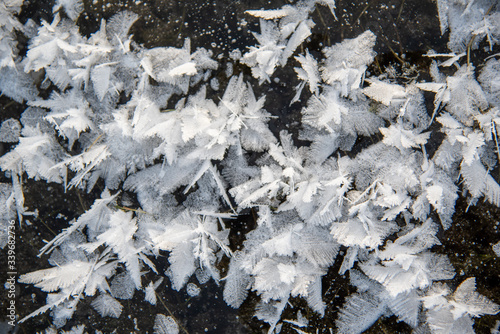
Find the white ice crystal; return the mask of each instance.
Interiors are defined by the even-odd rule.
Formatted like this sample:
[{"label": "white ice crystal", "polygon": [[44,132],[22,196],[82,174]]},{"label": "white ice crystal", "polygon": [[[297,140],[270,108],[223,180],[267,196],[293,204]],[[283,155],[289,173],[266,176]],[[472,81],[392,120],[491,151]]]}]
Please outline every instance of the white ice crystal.
[{"label": "white ice crystal", "polygon": [[[87,190],[89,199],[101,187],[101,197],[41,248],[40,255],[50,254],[51,267],[20,275],[18,283],[31,284],[47,293],[47,304],[23,317],[20,322],[51,310],[54,326],[45,331],[53,334],[73,316],[81,299],[93,298],[91,305],[102,317],[123,317],[122,309],[139,295],[154,306],[166,285],[178,291],[184,288],[195,304],[208,280],[224,286],[223,298],[229,306],[239,308],[250,293],[258,296],[254,315],[269,325],[269,334],[289,326],[299,333],[314,330],[299,312],[295,320],[282,320],[282,315],[302,297],[318,316],[338,314],[335,323],[339,333],[361,333],[382,317],[394,316],[417,331],[427,328],[434,333],[472,332],[473,318],[498,313],[498,305],[476,292],[475,278],[466,279],[453,291],[443,281],[456,275],[445,251],[437,253],[440,231],[451,228],[458,194],[466,196],[472,206],[481,198],[500,207],[500,187],[492,172],[499,162],[500,93],[498,55],[490,54],[500,37],[498,8],[491,1],[437,0],[442,33],[450,30],[449,53],[428,52],[430,79],[420,83],[419,79],[383,74],[376,76],[369,69],[375,59],[376,35],[369,29],[350,39],[312,50],[318,36],[330,33],[312,20],[326,12],[336,18],[334,0],[300,0],[276,9],[251,9],[239,14],[258,19],[260,31],[252,33],[256,43],[243,50],[229,50],[230,60],[225,63],[224,55],[195,45],[196,39],[185,38],[182,48],[164,45],[149,49],[135,42],[128,32],[140,16],[126,10],[100,22],[97,32],[83,37],[76,22],[82,10],[80,0],[56,0],[53,18],[32,29],[18,22],[22,0],[0,2],[0,89],[3,95],[30,106],[24,112],[2,122],[0,168],[12,185],[0,184],[1,227],[9,227],[17,212],[19,223],[29,214],[23,191],[27,179],[63,185],[66,191]],[[353,291],[338,310],[323,300],[326,289],[336,289],[336,282],[323,279],[334,274],[334,263],[340,275],[349,275]],[[172,316],[156,314],[153,333],[179,333],[183,326]],[[474,68],[470,56],[483,40],[487,45],[485,63]],[[18,52],[16,36],[26,33],[26,53]],[[8,245],[8,234],[1,232],[0,247]],[[295,97],[281,93],[296,86]],[[70,333],[83,333],[84,326],[71,328]],[[498,254],[498,242],[492,249]]]}]

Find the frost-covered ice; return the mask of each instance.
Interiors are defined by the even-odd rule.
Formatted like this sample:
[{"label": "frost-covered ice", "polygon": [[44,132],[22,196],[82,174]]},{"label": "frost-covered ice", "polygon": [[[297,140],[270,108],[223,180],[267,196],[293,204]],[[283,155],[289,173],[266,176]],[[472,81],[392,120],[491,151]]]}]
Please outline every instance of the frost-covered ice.
[{"label": "frost-covered ice", "polygon": [[[246,14],[259,18],[259,30],[253,33],[256,45],[229,51],[231,61],[223,66],[212,50],[193,46],[187,37],[181,47],[161,46],[149,49],[135,43],[129,33],[139,15],[126,11],[114,15],[89,36],[81,36],[75,21],[81,11],[81,1],[57,1],[53,11],[64,9],[69,19],[57,12],[51,22],[42,21],[35,34],[29,35],[27,55],[19,56],[14,35],[27,29],[17,19],[22,0],[0,3],[0,47],[2,51],[0,88],[5,96],[29,106],[18,121],[13,119],[1,123],[0,142],[15,143],[0,159],[0,167],[13,185],[1,184],[1,226],[17,212],[19,221],[33,209],[24,207],[23,178],[62,184],[66,189],[79,188],[91,192],[99,181],[106,187],[88,210],[76,218],[40,251],[51,255],[49,268],[21,275],[18,282],[32,284],[48,293],[46,305],[30,313],[23,312],[21,322],[50,310],[54,326],[61,327],[71,318],[82,298],[92,298],[91,306],[103,317],[122,317],[123,301],[139,296],[155,306],[165,276],[171,288],[196,298],[209,279],[222,286],[225,303],[238,309],[252,290],[259,296],[254,315],[268,325],[269,333],[279,332],[284,323],[282,315],[293,297],[302,297],[313,312],[325,316],[322,279],[336,261],[341,261],[340,275],[347,273],[355,290],[337,311],[336,330],[342,333],[362,332],[381,317],[392,315],[415,330],[436,332],[473,331],[474,318],[499,312],[499,306],[476,291],[475,277],[464,277],[454,292],[445,282],[456,275],[447,255],[435,253],[431,247],[441,244],[437,231],[450,228],[460,185],[471,206],[483,199],[500,207],[500,186],[490,172],[499,162],[500,101],[498,80],[500,61],[493,53],[483,67],[474,68],[468,56],[484,38],[491,50],[500,37],[499,10],[488,1],[438,0],[442,33],[450,29],[449,54],[439,55],[429,52],[431,78],[425,82],[391,79],[390,72],[377,77],[366,70],[375,60],[376,35],[370,30],[315,52],[303,47],[319,26],[311,17],[318,7],[335,16],[335,1],[304,0],[271,10],[249,9]],[[303,100],[300,130],[293,134],[281,128],[273,133],[270,123],[275,117],[266,107],[265,85],[284,81],[274,74],[287,67],[297,80],[295,97],[287,105]],[[250,210],[255,216],[255,226],[235,248],[231,236],[239,219]],[[179,321],[157,312],[154,333],[179,333]],[[44,76],[42,87],[51,87],[50,95],[37,94],[35,75]],[[434,94],[434,105],[428,111],[423,91]],[[305,328],[308,322],[298,317],[289,323]],[[438,148],[429,156],[425,146],[432,142]],[[370,138],[372,142],[361,149],[356,144]],[[167,261],[164,271],[159,270],[157,260]],[[228,77],[227,83],[215,75],[219,71]],[[240,69],[247,65],[253,78]],[[194,273],[201,287],[190,281]],[[71,332],[82,332],[84,328],[75,326]],[[287,81],[282,87],[294,89]]]}]

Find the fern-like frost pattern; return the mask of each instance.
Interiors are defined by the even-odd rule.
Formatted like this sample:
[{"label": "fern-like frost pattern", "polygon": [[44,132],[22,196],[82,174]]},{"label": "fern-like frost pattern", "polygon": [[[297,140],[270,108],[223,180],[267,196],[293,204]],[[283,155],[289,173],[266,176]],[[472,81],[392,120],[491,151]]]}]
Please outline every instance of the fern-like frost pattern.
[{"label": "fern-like frost pattern", "polygon": [[[499,313],[499,305],[477,292],[475,277],[465,278],[454,291],[444,281],[456,276],[448,257],[433,251],[440,243],[438,231],[452,227],[455,203],[462,188],[471,206],[483,199],[500,207],[500,186],[490,172],[499,162],[500,105],[499,86],[500,62],[495,54],[479,70],[463,59],[484,38],[491,49],[500,38],[499,9],[487,1],[437,0],[441,32],[449,31],[448,55],[427,54],[432,60],[430,82],[399,82],[388,75],[376,77],[366,71],[375,58],[376,35],[369,30],[315,53],[301,47],[317,27],[311,15],[318,8],[327,8],[335,17],[335,0],[301,0],[277,9],[245,11],[247,15],[258,18],[260,31],[252,33],[257,43],[231,59],[251,69],[252,78],[228,70],[225,90],[213,74],[221,66],[210,50],[194,47],[188,37],[181,47],[165,46],[148,49],[134,42],[128,31],[139,17],[131,12],[121,12],[101,22],[98,32],[82,37],[75,22],[83,9],[82,1],[55,1],[53,22],[44,21],[31,33],[17,19],[23,0],[0,2],[0,90],[5,96],[29,106],[19,120],[7,119],[0,127],[0,142],[11,143],[13,148],[0,157],[0,167],[13,184],[0,184],[0,226],[6,226],[11,218],[29,219],[22,189],[23,177],[61,184],[65,189],[78,188],[91,192],[100,179],[105,187],[100,198],[40,250],[40,255],[49,255],[51,267],[19,276],[19,283],[32,284],[47,293],[47,304],[21,318],[21,322],[50,310],[54,323],[44,333],[56,333],[73,315],[83,297],[93,298],[91,305],[102,317],[120,318],[124,302],[138,293],[154,306],[165,277],[174,290],[185,289],[194,301],[201,292],[193,277],[203,286],[210,279],[223,286],[223,298],[229,306],[239,309],[251,291],[258,296],[254,316],[268,324],[268,333],[278,333],[286,322],[299,332],[309,324],[299,311],[296,320],[283,320],[283,314],[296,297],[304,298],[309,308],[323,317],[328,307],[323,300],[323,278],[337,260],[340,264],[339,275],[347,275],[355,291],[347,297],[334,322],[339,333],[362,333],[381,317],[394,316],[419,332],[446,333],[473,333],[474,318]],[[275,72],[294,63],[298,82],[291,106],[306,96],[301,111],[301,128],[297,131],[271,131],[272,114],[265,95],[256,95],[255,78],[261,87],[273,81]],[[255,225],[237,250],[229,238],[242,215],[253,214]],[[174,317],[156,314],[153,333],[166,334],[180,333],[181,323]],[[15,35],[24,33],[30,38],[25,56],[19,55]],[[35,75],[43,76],[42,89],[51,89],[50,96],[38,95],[34,82]],[[424,92],[434,94],[434,106],[427,111]],[[430,142],[438,146],[431,156],[425,149]],[[83,324],[64,333],[84,333]],[[358,149],[358,142],[371,139],[373,144]],[[157,261],[166,261],[164,273],[157,269]],[[6,246],[6,236],[0,233],[0,246]],[[491,250],[499,255],[499,243]]]}]

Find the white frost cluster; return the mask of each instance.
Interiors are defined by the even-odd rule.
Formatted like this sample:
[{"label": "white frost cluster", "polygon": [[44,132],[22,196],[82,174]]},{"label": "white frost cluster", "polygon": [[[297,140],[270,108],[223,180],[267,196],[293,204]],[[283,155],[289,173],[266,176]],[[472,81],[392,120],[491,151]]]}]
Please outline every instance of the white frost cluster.
[{"label": "white frost cluster", "polygon": [[[451,62],[432,61],[432,81],[399,83],[384,76],[370,76],[366,70],[375,58],[376,36],[368,30],[354,38],[323,48],[320,56],[300,47],[316,27],[310,15],[317,6],[327,6],[335,16],[334,0],[305,0],[273,10],[250,10],[246,13],[260,19],[260,33],[254,33],[257,44],[235,59],[249,67],[261,86],[270,81],[277,67],[289,67],[300,82],[293,103],[306,96],[301,113],[301,126],[297,137],[282,128],[274,134],[268,125],[274,116],[266,108],[266,96],[255,96],[250,78],[227,71],[227,86],[213,75],[220,65],[209,50],[193,47],[187,38],[181,48],[163,46],[148,50],[132,41],[129,30],[139,16],[125,11],[101,22],[100,29],[89,37],[81,36],[75,23],[56,14],[52,22],[43,22],[30,40],[25,58],[18,56],[13,31],[25,29],[15,18],[23,1],[0,2],[0,88],[3,94],[29,106],[18,120],[6,120],[0,128],[1,141],[15,144],[0,159],[0,168],[12,181],[12,185],[0,184],[2,227],[17,214],[20,221],[27,212],[22,191],[23,178],[59,183],[66,189],[76,187],[91,191],[100,179],[106,187],[87,212],[76,218],[40,251],[50,255],[50,268],[20,275],[19,283],[33,284],[47,293],[47,304],[25,316],[21,321],[51,310],[55,327],[62,327],[73,315],[81,298],[92,298],[92,307],[103,317],[121,317],[123,307],[120,300],[131,299],[137,292],[154,306],[165,276],[174,290],[185,289],[192,298],[209,279],[223,285],[225,302],[237,309],[253,290],[259,297],[254,316],[269,324],[269,333],[278,333],[285,322],[305,329],[307,320],[282,320],[282,312],[298,297],[304,298],[311,309],[323,317],[327,308],[323,300],[322,278],[336,261],[341,264],[339,274],[348,274],[356,292],[348,296],[335,321],[339,333],[361,333],[381,317],[394,315],[417,331],[439,333],[472,332],[473,318],[500,311],[497,305],[475,291],[475,278],[466,278],[454,293],[442,280],[452,279],[456,273],[446,255],[433,253],[432,246],[439,245],[438,230],[450,228],[459,190],[457,178],[472,205],[482,198],[500,207],[500,186],[489,171],[499,163],[500,101],[500,60],[494,56],[478,71],[462,58],[484,38],[492,45],[498,43],[500,14],[488,1],[438,0],[442,32],[450,28]],[[241,248],[233,249],[229,237],[240,216],[253,212],[256,227],[246,234]],[[157,314],[154,333],[179,333],[179,323],[173,317]],[[75,21],[81,10],[81,1],[57,1],[54,11],[64,10]],[[42,89],[52,89],[49,97],[38,96],[32,79],[43,75]],[[427,110],[423,91],[435,93],[434,108]],[[165,272],[157,270],[156,258],[169,263]],[[425,148],[430,141],[438,148],[430,157]],[[219,270],[228,257],[230,264],[225,276]],[[74,327],[70,333],[83,333],[84,326]],[[129,207],[135,194],[140,207]],[[0,234],[0,246],[5,246],[5,236]],[[443,69],[454,64],[454,73]],[[361,141],[372,143],[358,148]],[[52,326],[46,333],[58,331]]]}]

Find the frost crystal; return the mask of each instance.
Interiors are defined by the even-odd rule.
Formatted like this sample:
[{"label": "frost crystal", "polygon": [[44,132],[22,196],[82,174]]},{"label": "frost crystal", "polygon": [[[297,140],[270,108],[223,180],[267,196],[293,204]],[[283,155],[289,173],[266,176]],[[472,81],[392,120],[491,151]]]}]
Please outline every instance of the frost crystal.
[{"label": "frost crystal", "polygon": [[[129,32],[140,16],[126,10],[100,22],[94,33],[83,37],[77,19],[84,11],[82,0],[55,0],[53,19],[21,24],[17,17],[24,5],[22,0],[0,2],[0,88],[2,95],[28,106],[21,114],[5,116],[0,129],[0,168],[12,185],[0,184],[0,246],[10,251],[8,228],[17,216],[16,227],[36,211],[29,196],[25,202],[26,177],[66,192],[86,191],[90,204],[40,250],[40,256],[48,255],[50,267],[19,275],[19,283],[33,285],[46,293],[46,304],[24,316],[20,322],[50,310],[53,322],[45,333],[59,333],[85,297],[102,317],[121,318],[123,308],[140,298],[155,306],[166,287],[179,291],[185,288],[189,297],[206,296],[200,290],[211,280],[222,288],[224,302],[239,309],[249,296],[258,296],[254,316],[267,324],[269,333],[291,328],[300,333],[320,331],[295,308],[299,297],[320,317],[336,314],[334,332],[361,333],[382,317],[394,317],[419,333],[472,333],[474,318],[499,313],[498,305],[477,292],[474,278],[465,279],[454,291],[442,281],[452,279],[456,273],[443,248],[436,249],[443,231],[452,227],[457,196],[464,195],[472,206],[482,198],[500,207],[500,188],[495,171],[500,160],[500,62],[493,52],[500,38],[499,9],[491,0],[437,0],[441,32],[449,31],[448,52],[427,52],[429,71],[413,66],[400,54],[403,75],[393,65],[384,72],[374,50],[380,41],[370,29],[330,46],[328,19],[337,19],[334,0],[300,0],[276,9],[247,9],[243,14],[260,30],[246,36],[256,42],[245,49],[227,50],[229,57],[198,46],[199,39],[187,37],[177,46],[162,45],[149,49],[135,42]],[[350,278],[352,292],[340,307],[323,299],[337,289],[337,274]],[[161,334],[179,333],[183,321],[157,313],[152,331]],[[68,333],[84,333],[84,325],[73,327]],[[473,51],[486,57],[470,57]],[[492,248],[498,256],[499,243]],[[243,34],[243,28],[230,33]],[[198,304],[200,297],[189,300]]]}]

